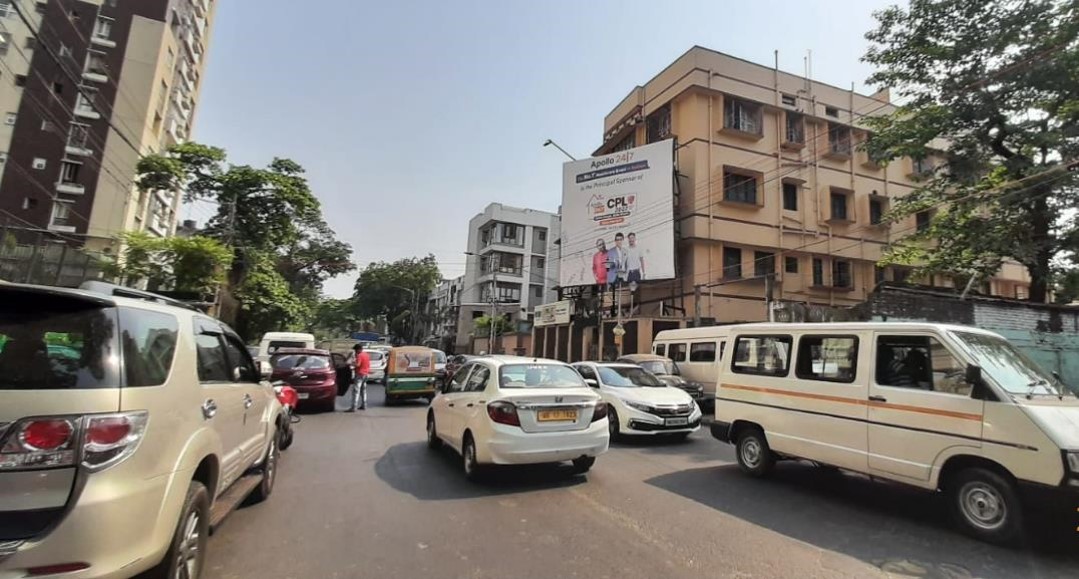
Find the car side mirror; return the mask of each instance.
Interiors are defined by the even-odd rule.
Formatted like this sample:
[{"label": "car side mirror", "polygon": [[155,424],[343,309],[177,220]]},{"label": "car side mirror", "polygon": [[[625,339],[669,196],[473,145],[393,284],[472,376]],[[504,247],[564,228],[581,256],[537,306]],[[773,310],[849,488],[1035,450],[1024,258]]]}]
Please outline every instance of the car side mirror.
[{"label": "car side mirror", "polygon": [[585,381],[587,385],[593,388],[598,388],[599,386],[598,382],[596,379],[586,378]]},{"label": "car side mirror", "polygon": [[258,361],[259,367],[260,376],[262,380],[267,380],[271,377],[272,373],[272,366],[267,362],[263,360]]},{"label": "car side mirror", "polygon": [[968,364],[965,370],[964,379],[967,384],[974,385],[981,383],[982,379],[982,370],[979,366],[972,364]]}]

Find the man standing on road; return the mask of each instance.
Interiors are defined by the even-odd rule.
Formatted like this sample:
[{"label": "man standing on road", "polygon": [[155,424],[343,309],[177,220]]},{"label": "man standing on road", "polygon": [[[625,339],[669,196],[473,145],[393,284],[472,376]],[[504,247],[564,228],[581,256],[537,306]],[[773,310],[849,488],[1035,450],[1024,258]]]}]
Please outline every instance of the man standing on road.
[{"label": "man standing on road", "polygon": [[355,375],[352,388],[350,408],[346,412],[356,412],[357,406],[361,409],[366,409],[366,384],[367,378],[370,372],[370,357],[365,351],[364,353],[362,344],[356,344],[353,348],[355,355]]}]

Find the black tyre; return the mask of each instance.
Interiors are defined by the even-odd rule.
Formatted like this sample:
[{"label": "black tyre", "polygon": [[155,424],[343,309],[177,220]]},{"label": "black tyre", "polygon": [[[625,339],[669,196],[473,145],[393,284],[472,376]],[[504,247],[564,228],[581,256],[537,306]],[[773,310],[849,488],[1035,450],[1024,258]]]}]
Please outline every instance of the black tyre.
[{"label": "black tyre", "polygon": [[767,475],[774,465],[775,460],[763,431],[757,428],[743,428],[738,434],[736,446],[736,453],[739,466],[745,473],[755,477],[762,477]]},{"label": "black tyre", "polygon": [[620,432],[620,420],[616,412],[613,407],[608,406],[608,415],[609,437],[611,442],[617,441],[621,435]]},{"label": "black tyre", "polygon": [[294,439],[294,433],[291,424],[287,424],[280,430],[280,443],[279,445],[281,450],[287,450],[291,446]]},{"label": "black tyre", "polygon": [[676,442],[685,442],[691,433],[689,432],[682,432],[671,435],[672,440]]},{"label": "black tyre", "polygon": [[573,468],[573,472],[576,474],[583,474],[589,471],[596,462],[596,457],[586,456],[572,460]]},{"label": "black tyre", "polygon": [[1023,528],[1022,506],[1012,482],[1005,476],[984,468],[968,468],[957,473],[947,481],[947,491],[953,517],[958,526],[969,535],[983,541],[1000,545],[1015,545],[1021,537]]},{"label": "black tyre", "polygon": [[466,479],[473,481],[479,480],[482,473],[476,454],[476,448],[474,440],[470,434],[466,434],[463,442],[462,451],[462,455],[463,467]]},{"label": "black tyre", "polygon": [[253,504],[262,502],[269,498],[273,490],[278,468],[278,463],[280,454],[279,440],[279,436],[273,436],[269,442],[269,446],[260,469],[262,473],[262,479],[260,483],[252,492],[248,499],[249,504]]},{"label": "black tyre", "polygon": [[436,450],[442,447],[442,442],[437,433],[436,425],[433,413],[429,413],[427,419],[427,425],[426,429],[427,435],[427,445],[429,449]]},{"label": "black tyre", "polygon": [[156,566],[141,576],[151,579],[166,579],[181,578],[198,579],[204,566],[207,543],[209,537],[210,501],[209,492],[200,481],[190,481],[178,523],[168,550],[163,560]]}]

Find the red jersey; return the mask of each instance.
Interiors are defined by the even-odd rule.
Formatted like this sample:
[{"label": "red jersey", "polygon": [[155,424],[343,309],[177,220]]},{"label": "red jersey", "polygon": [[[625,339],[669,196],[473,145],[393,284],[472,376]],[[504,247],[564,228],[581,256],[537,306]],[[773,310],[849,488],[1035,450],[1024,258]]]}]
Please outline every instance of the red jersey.
[{"label": "red jersey", "polygon": [[356,355],[356,375],[365,377],[369,375],[370,371],[370,358],[367,352],[361,352]]}]

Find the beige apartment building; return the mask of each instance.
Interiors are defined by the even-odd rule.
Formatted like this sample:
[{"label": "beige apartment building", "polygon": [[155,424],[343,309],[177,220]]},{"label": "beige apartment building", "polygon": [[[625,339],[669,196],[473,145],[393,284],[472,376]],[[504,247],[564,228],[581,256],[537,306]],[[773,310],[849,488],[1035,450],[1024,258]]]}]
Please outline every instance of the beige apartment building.
[{"label": "beige apartment building", "polygon": [[24,239],[47,235],[51,240],[110,254],[118,250],[117,234],[134,229],[161,236],[174,234],[182,198],[179,191],[139,192],[133,183],[139,158],[187,140],[191,135],[216,4],[213,0],[41,0],[35,2],[0,0],[0,112],[6,122],[0,129],[0,158],[3,162],[0,180],[0,221]]},{"label": "beige apartment building", "polygon": [[[673,137],[676,142],[675,232],[678,279],[643,285],[635,314],[642,317],[699,316],[721,323],[767,319],[766,278],[774,272],[773,299],[847,307],[862,302],[881,281],[908,281],[950,287],[954,282],[942,276],[912,281],[904,268],[875,266],[888,244],[928,224],[928,212],[889,226],[881,219],[895,200],[907,194],[935,159],[902,159],[880,166],[857,148],[868,135],[865,118],[892,110],[887,92],[865,95],[695,46],[642,86],[635,87],[605,118],[603,143],[596,156]],[[1025,298],[1029,282],[1023,267],[1009,263],[994,278],[974,289],[1005,297]],[[636,348],[648,349],[643,336]]]}]

